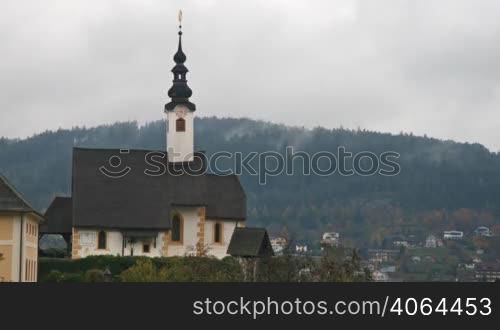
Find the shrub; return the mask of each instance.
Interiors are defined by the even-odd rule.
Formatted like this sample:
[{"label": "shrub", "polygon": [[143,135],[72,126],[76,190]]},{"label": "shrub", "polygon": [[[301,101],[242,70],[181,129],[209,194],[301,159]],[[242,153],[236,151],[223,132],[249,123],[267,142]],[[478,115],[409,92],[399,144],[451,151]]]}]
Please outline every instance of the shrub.
[{"label": "shrub", "polygon": [[57,270],[63,273],[81,273],[83,274],[89,270],[94,269],[102,269],[109,268],[112,274],[119,274],[134,265],[138,257],[98,256],[91,256],[86,258],[76,259],[48,258],[39,258],[39,278],[44,278],[44,275],[48,274],[53,270]]},{"label": "shrub", "polygon": [[56,270],[53,270],[43,278],[42,281],[47,282],[61,282],[63,277],[63,275],[60,271]]},{"label": "shrub", "polygon": [[83,278],[82,274],[78,273],[64,273],[63,272],[62,277],[60,282],[75,283],[83,282]]},{"label": "shrub", "polygon": [[315,275],[314,275],[317,280],[325,282],[362,282],[371,281],[371,272],[361,266],[359,255],[355,249],[349,249],[341,247],[335,248],[327,249],[325,254],[322,258],[314,271]]},{"label": "shrub", "polygon": [[164,282],[167,278],[166,274],[164,270],[160,270],[153,264],[152,260],[146,259],[141,259],[143,260],[138,260],[136,264],[128,269],[121,273],[120,278],[123,282]]},{"label": "shrub", "polygon": [[202,257],[171,257],[167,258],[138,259],[137,264],[124,271],[120,276],[120,279],[125,282],[218,282],[241,281],[242,277],[240,266],[234,258],[227,258],[220,260],[214,258]]},{"label": "shrub", "polygon": [[93,283],[104,282],[105,282],[105,277],[103,271],[102,271],[98,269],[89,269],[91,270],[86,271],[84,277],[85,282]]},{"label": "shrub", "polygon": [[[101,270],[108,268],[113,276],[113,281],[135,282],[243,282],[242,270],[237,258],[227,257],[221,260],[211,257],[188,256],[184,257],[164,257],[154,258],[142,257],[100,256],[92,256],[85,258],[72,260],[68,259],[40,258],[40,266],[39,275],[40,281],[61,282],[71,282],[82,281],[91,282],[104,282],[104,275]],[[338,254],[329,252],[319,260],[288,255],[264,259],[259,261],[257,280],[265,282],[336,281],[370,281],[368,274],[361,266],[357,255],[350,250],[345,251],[340,249]]]}]

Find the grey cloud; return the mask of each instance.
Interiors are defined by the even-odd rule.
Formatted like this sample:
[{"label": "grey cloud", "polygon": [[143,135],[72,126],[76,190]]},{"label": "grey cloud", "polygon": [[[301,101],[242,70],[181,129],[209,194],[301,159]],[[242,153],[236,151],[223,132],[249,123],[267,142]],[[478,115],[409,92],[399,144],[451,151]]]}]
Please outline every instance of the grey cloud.
[{"label": "grey cloud", "polygon": [[193,100],[198,106],[198,115],[243,116],[300,126],[357,127],[396,133],[402,131],[448,139],[481,143],[495,151],[500,149],[499,115],[497,109],[500,98],[500,67],[497,62],[500,54],[500,23],[498,19],[500,3],[494,0],[418,0],[315,0],[263,0],[133,1],[63,1],[7,0],[0,13],[2,54],[0,60],[0,105],[2,112],[0,135],[11,137],[24,137],[43,130],[76,125],[92,125],[119,120],[136,120],[143,122],[160,119],[171,81],[172,56],[176,46],[176,10],[181,7],[184,12],[185,50],[188,56],[189,82],[194,92]]}]

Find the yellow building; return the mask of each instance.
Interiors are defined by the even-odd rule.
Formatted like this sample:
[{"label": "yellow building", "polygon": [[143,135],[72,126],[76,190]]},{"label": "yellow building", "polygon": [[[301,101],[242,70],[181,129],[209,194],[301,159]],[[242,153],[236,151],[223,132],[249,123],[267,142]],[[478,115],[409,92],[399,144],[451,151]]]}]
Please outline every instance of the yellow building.
[{"label": "yellow building", "polygon": [[38,270],[38,229],[39,223],[44,220],[41,215],[33,209],[30,205],[9,183],[5,178],[0,175],[0,282],[36,282]]}]

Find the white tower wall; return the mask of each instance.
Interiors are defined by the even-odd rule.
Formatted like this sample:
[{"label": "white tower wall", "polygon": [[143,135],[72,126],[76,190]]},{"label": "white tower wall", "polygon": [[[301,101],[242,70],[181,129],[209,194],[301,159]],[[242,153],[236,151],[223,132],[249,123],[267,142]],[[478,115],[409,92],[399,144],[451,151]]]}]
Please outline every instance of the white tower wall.
[{"label": "white tower wall", "polygon": [[[190,111],[188,108],[182,105],[177,105],[173,111],[167,111],[167,149],[169,162],[184,162],[193,160],[194,148],[194,112]],[[176,131],[176,120],[182,117],[185,121],[185,131]]]}]

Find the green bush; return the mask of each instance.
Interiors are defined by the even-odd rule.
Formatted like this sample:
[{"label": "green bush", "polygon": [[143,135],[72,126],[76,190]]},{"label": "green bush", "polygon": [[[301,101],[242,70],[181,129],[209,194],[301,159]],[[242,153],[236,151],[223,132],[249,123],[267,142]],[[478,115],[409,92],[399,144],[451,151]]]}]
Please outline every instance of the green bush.
[{"label": "green bush", "polygon": [[119,274],[134,265],[138,257],[128,257],[106,256],[91,256],[86,258],[76,259],[46,258],[40,258],[39,273],[42,278],[44,274],[48,274],[52,270],[58,270],[64,273],[84,273],[89,270],[96,269],[104,270],[107,266],[112,274]]},{"label": "green bush", "polygon": [[[196,257],[192,256],[151,258],[144,257],[93,256],[76,260],[66,259],[40,258],[40,281],[63,282],[101,282],[105,280],[103,270],[109,268],[113,281],[135,282],[243,282],[242,270],[237,258],[227,257],[221,260],[209,257]],[[336,253],[328,253],[319,260],[288,255],[264,259],[259,261],[257,280],[265,282],[339,281],[370,281],[369,275],[361,266],[356,252],[350,250],[338,249]]]},{"label": "green bush", "polygon": [[61,282],[62,280],[63,275],[60,271],[56,270],[51,270],[45,277],[41,279],[41,281],[48,282]]},{"label": "green bush", "polygon": [[162,282],[166,281],[166,274],[163,269],[159,269],[153,264],[152,260],[138,260],[136,264],[128,269],[121,273],[120,278],[123,282]]},{"label": "green bush", "polygon": [[[165,257],[159,258],[137,257],[101,256],[92,256],[87,258],[77,259],[40,258],[39,277],[41,281],[55,281],[48,275],[53,271],[57,271],[62,274],[81,274],[82,279],[86,280],[84,274],[91,270],[103,270],[108,268],[113,276],[114,280],[123,280],[121,274],[132,267],[138,262],[148,260],[157,272],[161,271],[161,281],[204,282],[225,281],[242,281],[241,269],[236,259],[229,257],[219,260],[214,258],[204,257]],[[133,278],[131,272],[125,275],[129,279]],[[151,274],[149,275],[158,280],[158,278]],[[136,273],[140,270],[134,268]]]},{"label": "green bush", "polygon": [[60,282],[72,283],[76,283],[83,282],[83,278],[82,274],[78,273],[63,273],[62,275],[62,279]]},{"label": "green bush", "polygon": [[82,274],[78,273],[64,273],[58,270],[53,270],[48,273],[49,274],[45,274],[40,278],[40,282],[55,282],[59,283],[64,282],[72,283],[77,282],[82,282],[83,278]]},{"label": "green bush", "polygon": [[98,269],[91,269],[87,271],[86,270],[84,277],[85,282],[93,283],[104,282],[105,282],[105,279],[104,272]]},{"label": "green bush", "polygon": [[155,260],[156,266],[165,270],[166,279],[169,281],[178,282],[222,282],[241,281],[243,277],[241,271],[240,265],[236,259],[231,257],[227,257],[221,260],[207,257],[198,257],[191,256],[187,257],[179,257],[159,258]]}]

